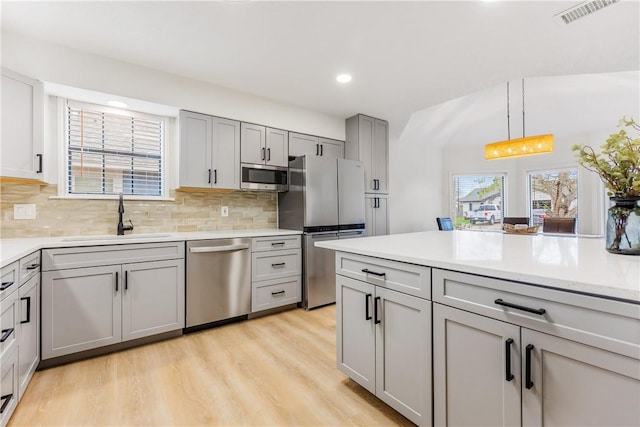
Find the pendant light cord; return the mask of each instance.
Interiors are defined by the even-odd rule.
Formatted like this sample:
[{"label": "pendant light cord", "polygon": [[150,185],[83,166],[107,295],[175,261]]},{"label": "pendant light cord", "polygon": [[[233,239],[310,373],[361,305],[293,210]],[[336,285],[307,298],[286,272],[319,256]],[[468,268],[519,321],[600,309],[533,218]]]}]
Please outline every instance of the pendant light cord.
[{"label": "pendant light cord", "polygon": [[508,140],[510,140],[510,122],[509,103],[509,81],[507,81],[507,116],[508,134]]},{"label": "pendant light cord", "polygon": [[525,99],[524,82],[524,78],[522,78],[522,119],[523,117],[522,124],[522,136],[524,139],[525,135]]}]

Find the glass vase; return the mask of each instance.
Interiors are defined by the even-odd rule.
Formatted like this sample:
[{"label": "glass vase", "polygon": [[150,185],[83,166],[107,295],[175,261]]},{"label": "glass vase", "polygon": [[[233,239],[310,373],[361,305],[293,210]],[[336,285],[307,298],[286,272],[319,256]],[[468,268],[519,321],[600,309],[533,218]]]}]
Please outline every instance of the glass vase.
[{"label": "glass vase", "polygon": [[609,198],[613,204],[608,210],[608,214],[606,232],[606,248],[608,252],[617,254],[634,255],[640,255],[640,197],[614,198]]}]

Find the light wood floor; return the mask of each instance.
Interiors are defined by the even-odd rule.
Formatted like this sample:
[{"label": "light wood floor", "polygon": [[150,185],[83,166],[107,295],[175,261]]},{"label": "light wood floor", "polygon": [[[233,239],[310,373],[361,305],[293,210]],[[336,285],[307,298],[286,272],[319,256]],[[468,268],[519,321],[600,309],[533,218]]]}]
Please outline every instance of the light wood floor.
[{"label": "light wood floor", "polygon": [[65,425],[70,426],[140,426],[144,425],[167,426],[223,425],[228,426],[311,426],[344,425],[370,426],[413,425],[337,370],[335,358],[335,305],[306,312],[300,309],[224,326],[145,346],[37,372],[9,423],[9,426]]}]

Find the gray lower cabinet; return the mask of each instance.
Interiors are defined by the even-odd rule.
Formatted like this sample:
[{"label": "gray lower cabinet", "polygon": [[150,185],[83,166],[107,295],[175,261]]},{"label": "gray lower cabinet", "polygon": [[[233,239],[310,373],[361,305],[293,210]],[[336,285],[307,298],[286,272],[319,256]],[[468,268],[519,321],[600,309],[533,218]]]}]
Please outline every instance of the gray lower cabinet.
[{"label": "gray lower cabinet", "polygon": [[431,425],[431,301],[338,275],[336,279],[337,297],[337,368],[417,425]]},{"label": "gray lower cabinet", "polygon": [[[184,242],[134,245],[122,245],[118,247],[65,248],[44,250],[44,269],[42,280],[42,359],[44,360],[131,340],[183,329],[185,320],[184,283]],[[112,265],[76,267],[93,263],[97,265],[96,258],[101,258],[103,263],[113,263]],[[144,258],[145,262],[132,262]]]},{"label": "gray lower cabinet", "polygon": [[365,219],[367,234],[368,236],[389,235],[388,210],[388,199],[386,195],[369,194],[365,194]]},{"label": "gray lower cabinet", "polygon": [[19,314],[18,318],[20,326],[19,335],[19,353],[18,357],[19,371],[19,389],[20,395],[22,397],[40,361],[40,299],[41,277],[38,273],[19,288]]}]

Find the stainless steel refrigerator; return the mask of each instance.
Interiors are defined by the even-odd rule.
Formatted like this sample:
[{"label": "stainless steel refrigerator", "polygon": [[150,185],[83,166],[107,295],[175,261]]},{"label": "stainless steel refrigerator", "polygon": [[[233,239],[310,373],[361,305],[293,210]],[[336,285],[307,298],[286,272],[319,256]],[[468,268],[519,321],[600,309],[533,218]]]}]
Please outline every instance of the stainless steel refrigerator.
[{"label": "stainless steel refrigerator", "polygon": [[306,310],[335,302],[335,266],[334,251],[315,247],[314,243],[318,241],[362,237],[366,234],[365,229],[364,167],[361,161],[302,156],[289,161],[289,191],[278,194],[278,209],[279,227],[303,231],[302,241],[303,261],[303,305]]}]

